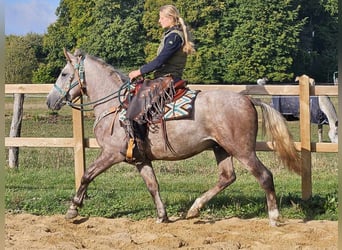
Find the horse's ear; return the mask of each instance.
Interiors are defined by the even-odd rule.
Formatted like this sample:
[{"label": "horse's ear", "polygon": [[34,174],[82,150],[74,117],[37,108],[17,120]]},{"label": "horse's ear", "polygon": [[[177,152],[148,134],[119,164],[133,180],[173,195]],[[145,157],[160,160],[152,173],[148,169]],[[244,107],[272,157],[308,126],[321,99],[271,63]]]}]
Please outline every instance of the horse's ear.
[{"label": "horse's ear", "polygon": [[314,86],[315,84],[315,80],[313,78],[309,78],[309,80],[310,86]]},{"label": "horse's ear", "polygon": [[67,52],[66,48],[63,48],[63,51],[66,58],[69,63],[71,63],[72,62],[69,55],[68,50]]}]

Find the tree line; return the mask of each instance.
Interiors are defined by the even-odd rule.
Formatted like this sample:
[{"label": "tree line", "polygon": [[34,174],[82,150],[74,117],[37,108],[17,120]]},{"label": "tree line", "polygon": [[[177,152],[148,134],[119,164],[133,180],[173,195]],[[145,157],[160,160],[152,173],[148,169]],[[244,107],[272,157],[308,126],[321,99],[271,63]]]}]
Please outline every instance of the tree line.
[{"label": "tree line", "polygon": [[184,76],[190,83],[212,84],[225,83],[255,83],[258,78],[266,77],[272,82],[293,82],[295,75],[308,74],[319,82],[331,82],[333,74],[337,69],[338,0],[284,0],[280,1],[270,0],[214,0],[209,2],[204,0],[193,1],[185,0],[168,1],[164,0],[133,0],[129,1],[119,0],[61,0],[56,12],[57,20],[48,27],[46,34],[42,35],[30,33],[24,36],[6,35],[6,56],[5,77],[6,83],[39,83],[54,82],[66,62],[63,53],[63,48],[73,51],[76,47],[98,57],[122,71],[127,72],[140,66],[154,57],[163,31],[158,24],[159,6],[171,3],[176,5],[191,31],[197,52],[188,58]]}]

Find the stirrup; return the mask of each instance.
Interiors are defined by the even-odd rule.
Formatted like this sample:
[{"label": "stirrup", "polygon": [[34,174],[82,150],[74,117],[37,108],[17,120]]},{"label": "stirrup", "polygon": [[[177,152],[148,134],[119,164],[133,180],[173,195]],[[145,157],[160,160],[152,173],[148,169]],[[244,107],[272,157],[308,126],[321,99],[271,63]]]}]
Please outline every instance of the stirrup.
[{"label": "stirrup", "polygon": [[135,146],[134,141],[134,139],[132,138],[130,138],[128,144],[126,154],[126,159],[128,162],[132,162],[134,160],[133,157],[133,150]]}]

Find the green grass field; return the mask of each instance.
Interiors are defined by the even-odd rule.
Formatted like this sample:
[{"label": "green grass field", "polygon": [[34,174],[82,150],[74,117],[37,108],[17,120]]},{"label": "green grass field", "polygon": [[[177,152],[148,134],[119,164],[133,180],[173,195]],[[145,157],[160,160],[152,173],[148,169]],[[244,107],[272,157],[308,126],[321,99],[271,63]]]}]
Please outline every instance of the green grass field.
[{"label": "green grass field", "polygon": [[[6,211],[16,213],[24,212],[43,215],[64,214],[75,191],[74,177],[73,150],[69,148],[20,148],[19,170],[6,169],[5,200]],[[301,177],[290,172],[280,166],[272,152],[258,152],[259,157],[273,173],[279,208],[283,218],[320,219],[337,220],[338,161],[336,153],[313,153],[312,164],[313,197],[307,201],[301,201]],[[81,216],[126,217],[134,219],[143,219],[149,217],[155,217],[154,205],[142,179],[134,167],[127,164],[120,164],[113,167],[98,177],[90,184],[84,206],[80,211]],[[180,216],[184,214],[198,196],[216,184],[218,173],[215,161],[212,152],[207,151],[187,160],[175,162],[158,161],[154,163],[155,171],[160,184],[162,198],[166,204],[169,216]],[[235,161],[237,181],[213,199],[202,211],[201,216],[221,218],[236,216],[243,218],[260,217],[267,217],[265,195],[253,176],[244,169],[239,163]],[[45,98],[26,98],[24,109],[24,118],[21,135],[25,137],[70,137],[72,133],[70,108],[66,107],[57,114],[49,112],[44,106]],[[5,124],[5,132],[8,136],[11,120],[11,105],[12,98],[6,96]],[[90,115],[85,118],[86,137],[93,137],[92,131],[93,119]],[[288,124],[295,140],[299,140],[298,129],[298,122],[289,122]],[[99,149],[86,149],[88,163],[92,162],[99,153]],[[312,125],[312,136],[317,142],[317,126]],[[327,127],[325,127],[324,140],[327,141]]]}]

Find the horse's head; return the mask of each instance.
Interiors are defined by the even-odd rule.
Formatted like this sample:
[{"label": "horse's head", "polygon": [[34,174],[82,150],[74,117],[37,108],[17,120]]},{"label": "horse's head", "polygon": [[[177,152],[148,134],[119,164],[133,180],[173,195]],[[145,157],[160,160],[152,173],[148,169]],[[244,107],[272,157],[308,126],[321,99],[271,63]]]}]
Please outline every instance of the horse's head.
[{"label": "horse's head", "polygon": [[334,125],[335,126],[331,126],[329,131],[328,134],[329,137],[332,143],[338,143],[338,121],[336,121]]},{"label": "horse's head", "polygon": [[47,97],[47,105],[49,109],[55,110],[59,110],[64,105],[68,102],[71,102],[82,95],[84,90],[84,67],[83,63],[84,57],[79,51],[75,51],[75,56],[64,49],[64,53],[66,57],[67,61],[66,65],[62,70],[56,81],[53,88],[50,92]]}]

